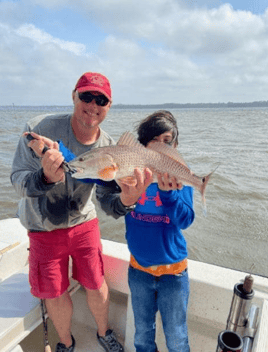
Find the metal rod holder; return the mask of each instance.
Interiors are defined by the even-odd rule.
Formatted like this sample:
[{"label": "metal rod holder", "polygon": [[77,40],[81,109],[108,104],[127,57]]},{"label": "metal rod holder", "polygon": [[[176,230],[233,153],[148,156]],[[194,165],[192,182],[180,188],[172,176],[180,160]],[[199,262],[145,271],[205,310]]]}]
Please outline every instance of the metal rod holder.
[{"label": "metal rod holder", "polygon": [[252,305],[250,309],[248,321],[248,323],[245,329],[243,336],[243,352],[252,352],[253,342],[257,328],[257,323],[259,312],[259,307]]},{"label": "metal rod holder", "polygon": [[235,332],[226,330],[221,332],[218,336],[218,345],[216,351],[217,352],[242,352],[243,344],[242,338]]},{"label": "metal rod holder", "polygon": [[251,304],[253,298],[255,293],[253,289],[253,279],[251,275],[245,277],[244,283],[237,283],[234,287],[234,291],[227,321],[226,330],[222,331],[218,336],[218,343],[216,352],[251,352],[256,331],[257,331],[257,323],[259,312],[259,307]]},{"label": "metal rod holder", "polygon": [[230,310],[229,315],[227,321],[226,330],[233,331],[239,333],[242,337],[246,326],[248,322],[250,308],[251,306],[251,302],[254,296],[254,290],[252,289],[253,281],[251,274],[245,278],[244,284],[239,283],[234,286],[234,292],[233,296]]}]

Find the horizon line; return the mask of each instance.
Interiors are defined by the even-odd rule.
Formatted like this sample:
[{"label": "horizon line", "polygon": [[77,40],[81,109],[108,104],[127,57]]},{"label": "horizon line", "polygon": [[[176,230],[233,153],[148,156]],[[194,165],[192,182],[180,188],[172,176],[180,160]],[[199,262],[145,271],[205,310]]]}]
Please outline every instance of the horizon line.
[{"label": "horizon line", "polygon": [[[130,104],[132,103],[124,104],[120,103],[114,104],[112,104],[111,108],[114,107],[168,107],[173,107],[173,108],[196,106],[235,106],[233,105],[239,106],[237,105],[244,106],[252,105],[261,106],[268,106],[268,100],[267,101],[263,101],[241,102],[231,102],[225,103],[221,102],[215,103],[173,103],[151,104]],[[8,107],[14,108],[12,107],[62,107],[69,108],[74,106],[72,105],[58,105],[54,104],[50,105],[17,105],[13,104],[5,105],[0,105],[1,109],[3,107],[7,108]]]}]

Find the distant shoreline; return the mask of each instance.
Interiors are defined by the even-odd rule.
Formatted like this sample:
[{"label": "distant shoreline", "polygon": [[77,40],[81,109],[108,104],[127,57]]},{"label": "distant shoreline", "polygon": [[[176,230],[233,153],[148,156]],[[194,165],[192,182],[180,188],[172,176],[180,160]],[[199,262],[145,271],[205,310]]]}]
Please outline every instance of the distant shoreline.
[{"label": "distant shoreline", "polygon": [[[207,108],[235,108],[264,107],[268,107],[268,101],[254,101],[256,102],[240,103],[231,102],[225,103],[195,103],[179,104],[175,103],[157,104],[116,104],[112,105],[111,109],[176,109]],[[14,105],[10,105],[0,106],[0,109],[21,109],[19,108],[26,109],[51,109],[49,108],[58,109],[62,109],[66,110],[74,108],[72,105],[68,106],[52,105],[37,106],[18,105],[12,104]]]},{"label": "distant shoreline", "polygon": [[182,109],[189,108],[226,108],[247,107],[268,107],[268,101],[257,101],[259,102],[239,103],[235,103],[231,102],[225,103],[197,103],[177,104],[175,103],[157,104],[144,105],[116,104],[111,107],[118,109],[132,108],[139,109],[151,108],[156,109],[177,109],[184,108]]}]

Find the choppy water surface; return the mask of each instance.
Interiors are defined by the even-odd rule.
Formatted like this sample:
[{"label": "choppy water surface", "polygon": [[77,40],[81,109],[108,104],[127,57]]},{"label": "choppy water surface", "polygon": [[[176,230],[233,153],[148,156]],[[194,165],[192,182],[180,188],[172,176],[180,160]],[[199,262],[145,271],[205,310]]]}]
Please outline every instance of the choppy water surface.
[{"label": "choppy water surface", "polygon": [[[194,172],[201,175],[206,174],[218,166],[208,186],[206,195],[207,203],[207,216],[204,216],[199,193],[195,191],[195,204],[196,218],[194,224],[184,232],[187,239],[190,259],[211,263],[226,267],[268,276],[267,242],[268,228],[268,159],[267,136],[268,108],[240,108],[238,109],[185,109],[171,110],[178,121],[180,134],[179,139],[179,149],[184,158]],[[71,112],[70,108],[29,108],[0,108],[1,125],[0,132],[0,160],[1,198],[0,219],[15,217],[18,198],[10,183],[9,178],[13,155],[20,135],[25,122],[32,117],[45,113]],[[116,140],[126,130],[134,130],[135,123],[154,111],[149,109],[144,110],[134,109],[129,110],[111,109],[102,126]],[[103,238],[124,242],[124,219],[116,220],[106,216],[99,210],[100,221]]]}]

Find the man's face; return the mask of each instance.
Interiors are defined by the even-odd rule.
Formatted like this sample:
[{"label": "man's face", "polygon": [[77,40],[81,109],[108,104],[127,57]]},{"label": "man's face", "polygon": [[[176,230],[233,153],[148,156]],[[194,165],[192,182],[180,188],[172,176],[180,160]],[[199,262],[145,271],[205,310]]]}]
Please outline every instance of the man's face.
[{"label": "man's face", "polygon": [[[97,127],[105,118],[111,106],[111,101],[105,106],[101,106],[97,105],[95,100],[93,100],[89,103],[83,101],[79,99],[79,95],[76,90],[73,94],[74,109],[73,116],[77,123],[81,125],[85,129]],[[102,95],[101,93],[97,92],[90,92],[95,96]]]}]

